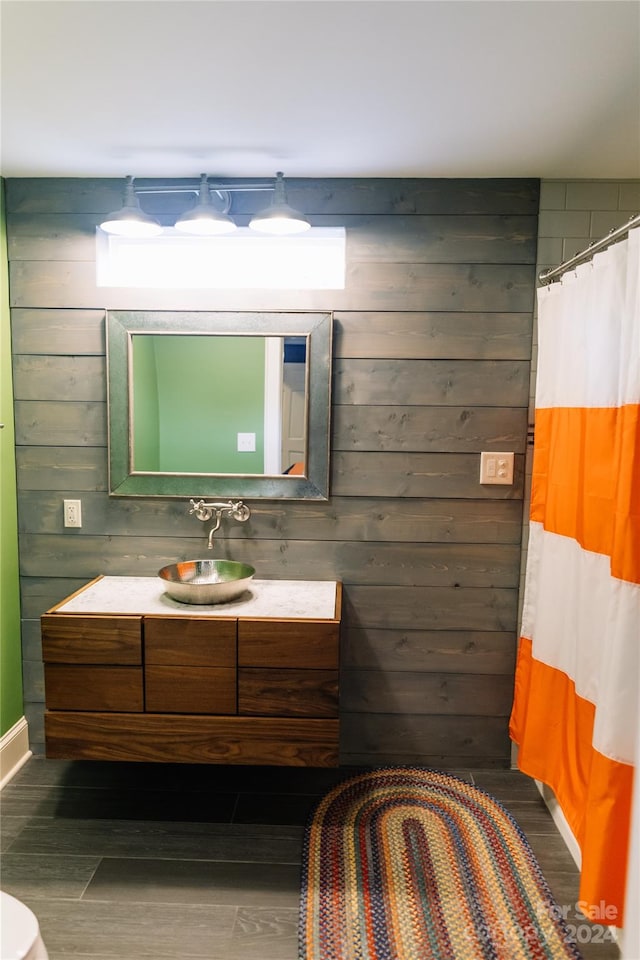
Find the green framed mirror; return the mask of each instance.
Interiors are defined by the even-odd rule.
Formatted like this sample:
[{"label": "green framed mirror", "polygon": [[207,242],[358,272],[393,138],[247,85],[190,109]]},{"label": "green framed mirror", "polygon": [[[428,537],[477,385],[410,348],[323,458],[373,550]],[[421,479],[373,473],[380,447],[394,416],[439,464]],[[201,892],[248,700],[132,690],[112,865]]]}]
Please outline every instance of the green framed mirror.
[{"label": "green framed mirror", "polygon": [[274,499],[328,499],[329,490],[329,440],[331,393],[332,315],[327,313],[107,311],[106,322],[108,403],[109,493],[114,496],[167,497],[231,497]]}]

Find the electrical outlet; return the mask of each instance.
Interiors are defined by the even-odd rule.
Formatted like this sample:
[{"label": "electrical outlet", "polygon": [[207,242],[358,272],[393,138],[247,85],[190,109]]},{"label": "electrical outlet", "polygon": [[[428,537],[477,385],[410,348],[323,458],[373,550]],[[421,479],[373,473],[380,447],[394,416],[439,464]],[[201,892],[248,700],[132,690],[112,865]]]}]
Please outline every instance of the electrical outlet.
[{"label": "electrical outlet", "polygon": [[81,501],[79,500],[69,500],[65,499],[63,502],[64,516],[64,526],[69,527],[78,528],[82,526]]},{"label": "electrical outlet", "polygon": [[511,452],[482,452],[480,459],[480,484],[513,484],[514,454]]}]

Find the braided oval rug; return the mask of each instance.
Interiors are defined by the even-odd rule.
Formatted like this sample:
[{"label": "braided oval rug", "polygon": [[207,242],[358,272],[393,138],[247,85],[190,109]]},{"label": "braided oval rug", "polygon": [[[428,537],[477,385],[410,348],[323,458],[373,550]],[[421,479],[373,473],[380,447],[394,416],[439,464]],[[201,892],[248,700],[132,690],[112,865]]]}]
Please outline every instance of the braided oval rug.
[{"label": "braided oval rug", "polygon": [[508,812],[496,799],[454,776],[428,769],[402,767],[381,769],[362,774],[337,786],[320,802],[305,832],[299,932],[299,960],[534,960],[580,958],[525,836]]}]

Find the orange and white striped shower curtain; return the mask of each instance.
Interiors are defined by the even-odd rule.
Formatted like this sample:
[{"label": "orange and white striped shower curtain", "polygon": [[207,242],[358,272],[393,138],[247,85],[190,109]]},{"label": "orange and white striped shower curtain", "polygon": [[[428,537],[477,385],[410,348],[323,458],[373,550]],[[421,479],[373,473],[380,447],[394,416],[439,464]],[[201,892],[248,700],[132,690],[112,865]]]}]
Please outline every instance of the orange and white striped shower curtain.
[{"label": "orange and white striped shower curtain", "polygon": [[522,625],[510,733],[518,748],[519,769],[551,787],[582,851],[580,899],[599,911],[591,917],[622,926],[635,750],[640,714],[638,709],[640,626],[640,230],[634,230],[623,240],[538,293],[539,348],[530,529]]}]

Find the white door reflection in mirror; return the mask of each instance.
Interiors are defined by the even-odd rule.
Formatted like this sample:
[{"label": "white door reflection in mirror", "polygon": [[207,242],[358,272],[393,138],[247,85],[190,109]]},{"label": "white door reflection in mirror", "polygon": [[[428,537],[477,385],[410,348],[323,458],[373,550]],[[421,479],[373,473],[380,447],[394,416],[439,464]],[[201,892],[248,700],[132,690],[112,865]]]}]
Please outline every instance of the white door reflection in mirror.
[{"label": "white door reflection in mirror", "polygon": [[263,474],[279,474],[283,472],[280,454],[282,427],[283,352],[283,343],[282,338],[265,338],[265,392],[264,415],[264,451]]}]

